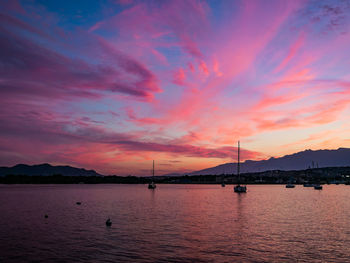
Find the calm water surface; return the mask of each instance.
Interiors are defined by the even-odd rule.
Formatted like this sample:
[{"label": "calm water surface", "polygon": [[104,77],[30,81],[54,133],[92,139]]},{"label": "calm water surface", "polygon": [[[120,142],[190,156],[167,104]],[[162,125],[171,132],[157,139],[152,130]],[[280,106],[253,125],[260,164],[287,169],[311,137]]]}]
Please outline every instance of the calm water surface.
[{"label": "calm water surface", "polygon": [[[322,191],[297,186],[293,189],[287,189],[280,185],[264,185],[248,186],[247,194],[235,194],[231,185],[223,188],[219,185],[158,185],[157,190],[149,190],[146,185],[0,185],[0,262],[297,262],[350,262],[350,186],[340,185],[325,185]],[[106,227],[105,221],[109,216],[114,224],[110,228]],[[76,201],[81,201],[83,205],[77,206]],[[44,214],[49,216],[46,220]]]}]

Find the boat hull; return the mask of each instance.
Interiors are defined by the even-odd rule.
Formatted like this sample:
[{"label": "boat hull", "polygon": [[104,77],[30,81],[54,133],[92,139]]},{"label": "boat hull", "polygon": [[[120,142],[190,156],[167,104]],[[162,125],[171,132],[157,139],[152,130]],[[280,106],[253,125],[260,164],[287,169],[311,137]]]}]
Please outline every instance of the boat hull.
[{"label": "boat hull", "polygon": [[246,186],[242,186],[238,185],[234,187],[234,192],[239,193],[246,193],[247,190]]},{"label": "boat hull", "polygon": [[152,183],[148,185],[148,189],[155,189],[156,187],[157,186],[153,183]]}]

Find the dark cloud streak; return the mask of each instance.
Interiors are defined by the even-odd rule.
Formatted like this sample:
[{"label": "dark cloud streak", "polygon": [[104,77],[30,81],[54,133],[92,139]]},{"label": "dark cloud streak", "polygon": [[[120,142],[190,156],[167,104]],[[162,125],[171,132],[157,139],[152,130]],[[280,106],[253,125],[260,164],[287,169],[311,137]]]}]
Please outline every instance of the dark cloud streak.
[{"label": "dark cloud streak", "polygon": [[[127,95],[133,98],[148,100],[152,99],[154,92],[160,92],[155,75],[139,62],[123,54],[114,52],[115,65],[101,65],[77,58],[71,58],[52,49],[49,45],[43,45],[35,41],[33,37],[25,37],[12,28],[19,28],[30,33],[40,34],[42,32],[27,25],[15,18],[9,16],[1,15],[0,20],[6,19],[6,23],[0,27],[0,71],[3,82],[7,82],[7,86],[22,92],[35,93],[42,92],[50,97],[54,96],[58,98],[74,96],[78,90],[85,92],[77,92],[79,96],[93,92],[103,93],[107,96],[110,93],[118,93]],[[101,50],[110,56],[109,50],[96,39],[94,44],[101,45]],[[44,90],[50,90],[50,94]],[[20,78],[21,82],[17,82]]]}]

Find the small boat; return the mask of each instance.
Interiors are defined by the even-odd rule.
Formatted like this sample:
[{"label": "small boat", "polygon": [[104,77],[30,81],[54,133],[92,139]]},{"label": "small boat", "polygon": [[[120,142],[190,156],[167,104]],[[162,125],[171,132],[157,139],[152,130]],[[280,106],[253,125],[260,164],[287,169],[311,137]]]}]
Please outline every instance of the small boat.
[{"label": "small boat", "polygon": [[106,221],[106,226],[111,226],[112,224],[112,222],[109,217]]},{"label": "small boat", "polygon": [[43,216],[46,218],[48,218],[48,215],[46,214]]},{"label": "small boat", "polygon": [[245,186],[240,185],[240,143],[238,140],[238,154],[237,171],[238,179],[238,183],[235,187],[234,185],[234,192],[239,193],[246,193],[247,189],[247,187]]},{"label": "small boat", "polygon": [[225,170],[223,170],[223,176],[221,186],[224,187],[226,186],[225,181]]},{"label": "small boat", "polygon": [[154,182],[154,159],[153,162],[153,166],[152,177],[152,181],[150,184],[149,182],[148,189],[155,189],[156,188],[156,184]]},{"label": "small boat", "polygon": [[81,202],[76,202],[77,205],[81,205]]},{"label": "small boat", "polygon": [[289,188],[295,188],[295,185],[291,183],[289,183],[284,187]]},{"label": "small boat", "polygon": [[314,187],[315,190],[321,190],[324,188],[319,184],[315,184]]},{"label": "small boat", "polygon": [[156,188],[156,184],[153,182],[152,182],[148,185],[148,189],[155,189]]},{"label": "small boat", "polygon": [[246,193],[247,189],[247,187],[246,186],[242,186],[238,184],[238,185],[234,187],[234,192],[239,193]]}]

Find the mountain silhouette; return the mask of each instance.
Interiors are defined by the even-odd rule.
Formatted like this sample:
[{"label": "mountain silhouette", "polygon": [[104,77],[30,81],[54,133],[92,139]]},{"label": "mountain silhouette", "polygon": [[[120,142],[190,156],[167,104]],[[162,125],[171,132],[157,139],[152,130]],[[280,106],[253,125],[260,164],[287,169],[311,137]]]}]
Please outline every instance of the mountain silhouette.
[{"label": "mountain silhouette", "polygon": [[[277,158],[271,158],[267,160],[255,161],[250,160],[240,163],[240,169],[241,173],[256,172],[260,172],[272,170],[301,170],[309,168],[315,168],[345,166],[350,166],[350,148],[340,148],[336,150],[307,150]],[[203,175],[236,174],[237,170],[237,163],[226,163],[218,166],[188,173],[188,175]]]},{"label": "mountain silhouette", "polygon": [[88,170],[81,168],[77,168],[69,166],[53,166],[49,164],[45,163],[46,164],[33,165],[19,164],[12,167],[0,167],[0,176],[11,175],[28,175],[35,176],[33,175],[44,176],[58,175],[67,176],[102,176],[102,175],[93,170]]}]

